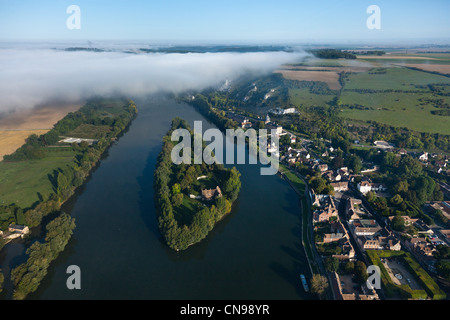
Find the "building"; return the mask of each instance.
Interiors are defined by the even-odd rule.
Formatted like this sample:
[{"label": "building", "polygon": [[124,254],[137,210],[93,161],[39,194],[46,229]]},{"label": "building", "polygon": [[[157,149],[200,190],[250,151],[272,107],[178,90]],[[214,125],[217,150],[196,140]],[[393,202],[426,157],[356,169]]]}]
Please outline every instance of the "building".
[{"label": "building", "polygon": [[362,249],[367,250],[377,250],[382,249],[382,248],[378,239],[364,236],[360,236],[362,237],[358,237],[357,239]]},{"label": "building", "polygon": [[220,189],[218,185],[215,189],[203,189],[201,190],[201,194],[202,200],[207,201],[213,200],[213,199],[221,197],[222,195],[221,189]]},{"label": "building", "polygon": [[382,229],[375,220],[371,219],[361,219],[359,220],[354,220],[352,224],[354,228],[354,232],[356,236],[372,236],[374,235]]},{"label": "building", "polygon": [[383,184],[379,183],[372,183],[368,181],[361,181],[361,182],[357,184],[357,189],[363,194],[365,194],[371,191],[378,192],[380,192],[387,191],[387,187]]},{"label": "building", "polygon": [[364,214],[365,213],[360,210],[360,205],[362,204],[362,200],[353,198],[349,198],[347,199],[346,208],[346,216],[349,222],[351,223],[355,220],[359,220],[360,216]]},{"label": "building", "polygon": [[97,144],[98,142],[98,140],[92,139],[88,139],[69,137],[65,137],[65,138],[59,141],[59,143],[67,143],[71,144],[74,143],[80,144],[83,142],[87,142],[89,146],[90,145]]},{"label": "building", "polygon": [[372,190],[372,186],[370,182],[368,181],[361,181],[361,182],[357,184],[357,190],[363,194],[365,194],[371,191]]},{"label": "building", "polygon": [[349,191],[348,190],[348,182],[346,181],[342,182],[334,182],[329,184],[333,187],[334,191],[341,192]]},{"label": "building", "polygon": [[412,238],[407,241],[406,243],[408,247],[416,252],[416,253],[425,257],[433,257],[433,252],[436,250],[433,245],[429,244],[425,238],[417,237],[416,238]]},{"label": "building", "polygon": [[338,215],[338,211],[333,200],[330,196],[326,195],[315,195],[315,200],[313,204],[313,206],[317,206],[317,209],[313,211],[313,222],[315,223],[327,221],[332,217],[337,217]]},{"label": "building", "polygon": [[245,119],[240,123],[242,128],[244,129],[246,128],[250,128],[252,127],[252,123],[247,119]]},{"label": "building", "polygon": [[20,237],[22,238],[27,234],[30,232],[28,226],[22,225],[10,224],[8,228],[9,234],[7,234],[6,238],[8,239],[12,239]]},{"label": "building", "polygon": [[326,233],[328,234],[324,234],[323,243],[329,243],[341,240],[344,236],[344,234],[342,233]]},{"label": "building", "polygon": [[394,145],[385,141],[374,141],[375,146],[378,148],[386,149],[390,149],[394,147]]},{"label": "building", "polygon": [[429,161],[428,160],[428,153],[426,152],[422,152],[421,154],[420,152],[418,159],[423,162]]}]

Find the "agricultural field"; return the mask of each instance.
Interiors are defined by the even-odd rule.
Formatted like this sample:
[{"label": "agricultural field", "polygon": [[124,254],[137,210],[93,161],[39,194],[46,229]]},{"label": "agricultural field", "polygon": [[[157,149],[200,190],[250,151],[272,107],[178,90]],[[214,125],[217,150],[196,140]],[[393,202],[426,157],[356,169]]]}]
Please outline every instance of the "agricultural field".
[{"label": "agricultural field", "polygon": [[49,130],[0,130],[0,161],[2,161],[4,155],[7,155],[12,153],[19,147],[24,144],[26,138],[33,134],[40,135],[45,134]]},{"label": "agricultural field", "polygon": [[347,75],[345,78],[344,90],[365,90],[388,90],[411,91],[423,91],[427,92],[430,90],[426,86],[430,84],[450,84],[450,78],[443,76],[429,73],[400,67],[392,67],[388,68],[379,68],[373,69],[367,72]]},{"label": "agricultural field", "polygon": [[[288,79],[294,79],[293,73],[298,73],[298,80],[311,81],[322,81],[327,84],[330,89],[337,89],[330,85],[330,80],[325,76],[333,70],[340,78],[341,88],[334,94],[330,92],[319,92],[301,86],[297,89],[294,84],[289,90],[290,103],[300,109],[314,107],[330,107],[336,97],[341,117],[351,121],[374,121],[395,127],[405,127],[414,131],[430,133],[450,134],[450,119],[449,115],[450,96],[450,77],[432,72],[445,73],[450,65],[450,54],[445,54],[409,55],[394,54],[383,56],[361,56],[356,60],[346,60],[338,59],[327,61],[319,60],[311,60],[306,63],[284,66],[283,75]],[[318,74],[323,74],[322,79],[316,75],[308,77],[312,72]],[[436,62],[431,65],[430,61]]]},{"label": "agricultural field", "polygon": [[308,88],[294,88],[289,91],[292,104],[299,107],[311,107],[324,106],[329,104],[337,95],[328,94],[318,95],[320,94],[311,93]]},{"label": "agricultural field", "polygon": [[62,168],[72,163],[76,154],[71,148],[48,148],[46,157],[42,159],[10,162],[0,162],[1,181],[0,186],[0,205],[8,205],[14,203],[23,208],[29,208],[35,203],[42,200],[43,197],[48,198],[50,194],[55,193],[55,187],[52,182],[55,175],[55,168]]},{"label": "agricultural field", "polygon": [[339,82],[339,74],[335,71],[327,71],[323,70],[319,71],[303,70],[280,70],[276,73],[281,73],[285,79],[289,80],[306,81],[321,81],[327,83],[330,89],[334,90],[338,90],[342,87]]},{"label": "agricultural field", "polygon": [[[374,121],[390,125],[396,127],[407,127],[412,130],[422,132],[446,134],[450,134],[450,117],[431,113],[439,110],[433,102],[426,99],[430,97],[430,93],[404,93],[400,92],[376,93],[360,93],[348,91],[344,91],[341,95],[339,100],[341,104],[348,107],[340,108],[342,117],[355,120],[370,121]],[[450,97],[438,97],[448,104],[450,103]]]},{"label": "agricultural field", "polygon": [[40,135],[44,134],[53,128],[53,125],[66,116],[69,112],[73,112],[79,109],[82,105],[50,105],[30,110],[23,110],[12,113],[0,119],[0,162],[5,154],[6,155],[13,153],[18,148],[24,144],[26,138],[32,134]]}]

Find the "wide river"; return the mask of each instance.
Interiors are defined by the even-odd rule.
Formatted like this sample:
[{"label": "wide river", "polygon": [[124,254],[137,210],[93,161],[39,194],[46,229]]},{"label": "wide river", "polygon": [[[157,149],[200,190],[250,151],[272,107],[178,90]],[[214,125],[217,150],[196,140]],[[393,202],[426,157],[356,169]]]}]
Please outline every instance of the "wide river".
[{"label": "wide river", "polygon": [[[169,128],[171,119],[178,116],[189,121],[192,127],[195,120],[203,120],[203,130],[214,126],[190,106],[160,97],[152,97],[138,102],[139,114],[130,127],[128,132],[114,144],[86,183],[63,208],[76,219],[76,229],[66,249],[52,264],[46,277],[37,291],[29,295],[28,299],[287,299],[311,299],[310,295],[305,293],[299,279],[299,274],[304,273],[309,277],[309,270],[301,243],[299,198],[287,182],[276,176],[260,176],[260,166],[252,164],[236,165],[241,174],[242,187],[233,211],[215,227],[206,239],[183,252],[174,252],[163,243],[158,232],[154,206],[153,174],[163,137]],[[69,265],[78,265],[81,270],[81,290],[69,290],[65,284],[69,275],[66,271]],[[13,243],[1,257],[11,262],[11,255],[22,251],[19,245]],[[22,257],[16,257],[12,261],[20,261]]]}]

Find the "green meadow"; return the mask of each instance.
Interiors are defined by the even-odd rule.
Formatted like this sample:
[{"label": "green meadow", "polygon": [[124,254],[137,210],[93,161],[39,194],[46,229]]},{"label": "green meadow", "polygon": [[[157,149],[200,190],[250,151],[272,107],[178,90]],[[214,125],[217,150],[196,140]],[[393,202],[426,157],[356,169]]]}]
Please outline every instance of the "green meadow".
[{"label": "green meadow", "polygon": [[[353,107],[349,107],[341,108],[340,116],[350,119],[366,121],[374,121],[397,127],[406,127],[412,130],[422,132],[446,134],[450,134],[450,117],[437,115],[430,112],[438,110],[432,102],[420,101],[422,99],[433,98],[433,94],[427,93],[371,93],[343,92],[340,98],[342,105],[359,105],[359,108]],[[449,103],[450,103],[450,97],[438,97]]]},{"label": "green meadow", "polygon": [[[406,127],[413,131],[444,134],[450,134],[450,116],[446,116],[450,102],[450,78],[442,75],[395,66],[388,66],[383,68],[377,67],[364,72],[358,72],[346,73],[342,75],[343,87],[338,95],[338,104],[341,117],[348,120],[365,121],[374,121],[396,127]],[[289,89],[291,104],[297,106],[301,112],[302,108],[315,107],[328,107],[333,104],[334,95],[324,92],[324,94],[313,93],[307,88],[294,88]],[[435,114],[442,111],[443,115]]]},{"label": "green meadow", "polygon": [[428,87],[421,87],[431,84],[450,84],[450,78],[432,73],[399,67],[392,67],[390,68],[378,68],[365,72],[348,74],[345,78],[344,90],[361,90],[365,89],[374,90],[389,90],[412,91],[429,91]]},{"label": "green meadow", "polygon": [[8,205],[14,203],[23,208],[29,208],[38,201],[42,201],[42,197],[47,198],[53,193],[55,193],[55,187],[52,182],[53,177],[55,177],[55,169],[65,167],[65,165],[72,163],[76,154],[71,148],[48,148],[46,157],[42,159],[8,162],[0,162],[0,205]]},{"label": "green meadow", "polygon": [[335,97],[335,95],[331,95],[325,94],[321,95],[313,93],[312,94],[308,88],[295,88],[289,90],[290,98],[292,104],[298,107],[312,107],[325,106],[329,104]]}]

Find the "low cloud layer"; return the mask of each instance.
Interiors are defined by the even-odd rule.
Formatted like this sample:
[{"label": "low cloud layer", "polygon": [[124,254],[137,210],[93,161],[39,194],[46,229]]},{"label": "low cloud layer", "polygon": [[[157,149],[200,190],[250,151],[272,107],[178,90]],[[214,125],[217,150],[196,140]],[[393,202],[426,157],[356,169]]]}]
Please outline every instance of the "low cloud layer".
[{"label": "low cloud layer", "polygon": [[273,52],[233,53],[147,54],[134,54],[119,52],[71,52],[48,49],[0,49],[0,112],[32,108],[54,100],[70,102],[76,102],[97,95],[123,94],[133,96],[155,93],[159,91],[167,91],[178,93],[188,89],[200,90],[209,86],[219,85],[226,80],[232,80],[246,72],[270,72],[282,64],[301,60],[307,54],[301,53]]}]

